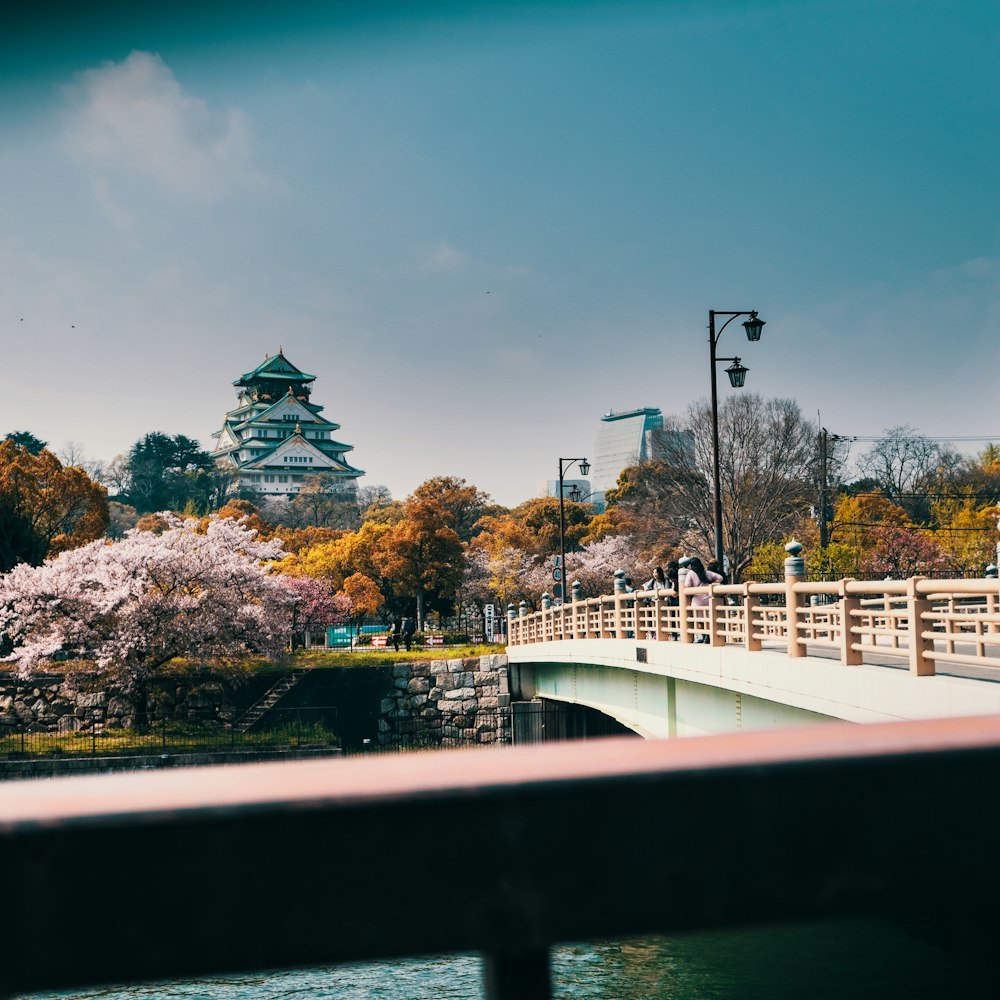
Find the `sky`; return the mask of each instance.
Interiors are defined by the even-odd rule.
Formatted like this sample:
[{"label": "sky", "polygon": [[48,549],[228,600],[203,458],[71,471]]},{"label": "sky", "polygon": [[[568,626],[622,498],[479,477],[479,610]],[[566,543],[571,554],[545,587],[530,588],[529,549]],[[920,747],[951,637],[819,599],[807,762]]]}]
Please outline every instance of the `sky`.
[{"label": "sky", "polygon": [[834,434],[872,436],[902,423],[937,437],[1000,437],[995,360],[1000,322],[1000,5],[965,2],[721,2],[480,4],[292,3],[100,6],[41,4],[16,15],[0,40],[0,324],[4,351],[0,431],[30,430],[60,452],[70,440],[90,458],[109,460],[150,431],[189,435],[208,447],[236,397],[231,382],[279,349],[316,379],[314,394],[368,485],[384,484],[400,499],[433,474],[459,476],[511,506],[557,475],[559,457],[590,457],[602,413],[647,406],[678,414],[709,393],[707,310],[757,310],[766,323],[760,343],[748,344],[736,323],[720,339],[719,355],[738,354],[749,369],[745,391],[792,398]]}]

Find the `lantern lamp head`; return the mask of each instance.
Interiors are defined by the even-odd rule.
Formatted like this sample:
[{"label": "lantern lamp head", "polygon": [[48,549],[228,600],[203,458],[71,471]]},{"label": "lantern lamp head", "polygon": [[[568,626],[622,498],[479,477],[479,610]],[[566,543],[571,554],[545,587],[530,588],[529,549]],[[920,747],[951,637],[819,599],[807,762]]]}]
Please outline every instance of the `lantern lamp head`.
[{"label": "lantern lamp head", "polygon": [[733,388],[739,388],[743,387],[745,383],[745,379],[748,369],[742,365],[739,358],[734,358],[732,363],[726,370]]},{"label": "lantern lamp head", "polygon": [[763,326],[765,322],[757,316],[756,312],[751,312],[750,318],[743,323],[747,336],[748,341],[752,342],[759,341],[761,336]]}]

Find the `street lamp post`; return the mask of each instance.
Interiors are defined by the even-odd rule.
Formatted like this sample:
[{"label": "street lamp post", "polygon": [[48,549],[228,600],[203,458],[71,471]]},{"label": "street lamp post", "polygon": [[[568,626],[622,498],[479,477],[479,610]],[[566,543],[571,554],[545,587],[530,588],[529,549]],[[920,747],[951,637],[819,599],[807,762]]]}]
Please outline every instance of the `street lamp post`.
[{"label": "street lamp post", "polygon": [[[565,536],[564,485],[564,479],[565,473],[574,463],[578,464],[581,475],[585,477],[589,474],[590,464],[586,458],[559,458],[559,478],[558,482],[560,523],[560,564],[561,580],[557,581],[560,585],[560,603],[564,603],[566,596]],[[574,486],[578,498],[579,490]]]},{"label": "street lamp post", "polygon": [[[716,354],[717,343],[726,327],[739,316],[749,316],[743,324],[749,342],[759,341],[764,321],[758,318],[756,311],[723,311],[709,310],[709,334],[710,356],[713,462],[714,514],[715,555],[720,571],[724,569],[724,559],[722,525],[721,483],[719,445],[717,377],[716,368],[718,362],[733,362],[726,370],[733,388],[743,387],[748,369],[742,365],[739,357],[718,358]],[[728,317],[716,333],[716,316]]]}]

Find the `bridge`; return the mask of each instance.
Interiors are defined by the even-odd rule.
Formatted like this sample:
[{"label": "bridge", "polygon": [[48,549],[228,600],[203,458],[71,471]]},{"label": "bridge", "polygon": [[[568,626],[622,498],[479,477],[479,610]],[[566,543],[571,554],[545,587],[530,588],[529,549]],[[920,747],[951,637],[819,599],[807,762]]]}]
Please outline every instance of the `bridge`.
[{"label": "bridge", "polygon": [[620,587],[611,595],[576,600],[529,614],[526,604],[508,614],[512,691],[521,699],[541,699],[548,705],[575,705],[597,710],[644,737],[670,737],[782,727],[833,720],[859,723],[966,716],[1000,712],[1000,589],[997,579],[927,579],[809,582],[803,578],[801,558],[787,560],[784,582],[718,585],[632,593]]}]

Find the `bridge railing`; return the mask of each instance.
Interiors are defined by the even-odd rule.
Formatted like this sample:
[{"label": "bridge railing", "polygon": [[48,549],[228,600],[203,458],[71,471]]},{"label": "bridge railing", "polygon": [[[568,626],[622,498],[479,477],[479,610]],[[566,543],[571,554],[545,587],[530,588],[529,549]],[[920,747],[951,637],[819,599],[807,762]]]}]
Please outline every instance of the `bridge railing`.
[{"label": "bridge railing", "polygon": [[[0,996],[58,990],[444,953],[482,953],[487,1000],[529,1000],[551,996],[548,949],[561,942],[705,931],[865,916],[902,922],[901,930],[956,951],[956,967],[976,970],[968,991],[957,978],[948,996],[992,996],[1000,871],[983,851],[952,849],[957,831],[992,831],[1000,827],[1000,797],[988,794],[1000,766],[1000,720],[996,716],[867,725],[830,725],[674,740],[600,740],[508,749],[204,769],[10,783],[0,801],[0,852],[4,860]],[[482,840],[474,877],[438,881],[400,905],[401,845],[453,844],[457,836]],[[141,900],[156,921],[137,919],[134,905],[105,905],[87,909],[88,919],[54,919],[54,901],[65,896],[68,877],[99,879],[112,872],[119,900]],[[280,861],[288,905],[276,908],[260,876],[262,858]],[[214,895],[207,903],[192,895],[198,887]],[[185,877],[155,877],[162,869]]]},{"label": "bridge railing", "polygon": [[531,613],[525,607],[509,616],[509,646],[577,639],[624,638],[741,647],[750,652],[781,648],[791,657],[804,657],[810,649],[835,651],[844,665],[858,665],[871,653],[904,663],[916,675],[933,675],[939,662],[1000,668],[1000,585],[996,579],[933,579],[917,577],[904,580],[807,582],[791,575],[782,583],[719,584],[611,594],[577,600]]}]

